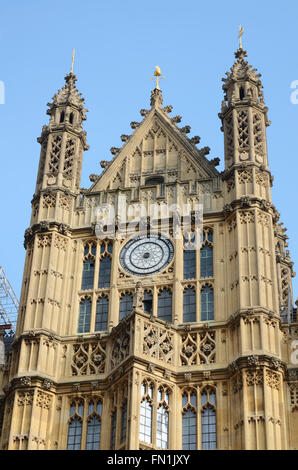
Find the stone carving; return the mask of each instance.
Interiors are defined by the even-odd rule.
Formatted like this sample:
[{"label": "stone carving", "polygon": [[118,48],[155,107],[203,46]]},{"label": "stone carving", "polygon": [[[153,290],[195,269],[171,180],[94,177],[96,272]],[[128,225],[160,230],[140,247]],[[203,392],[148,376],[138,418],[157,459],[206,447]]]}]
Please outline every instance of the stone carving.
[{"label": "stone carving", "polygon": [[71,198],[68,196],[64,195],[60,195],[59,198],[59,206],[63,209],[70,211],[71,207]]},{"label": "stone carving", "polygon": [[279,374],[270,370],[266,370],[266,385],[273,389],[278,390],[280,389],[280,378]]},{"label": "stone carving", "polygon": [[55,234],[54,242],[54,246],[60,250],[64,251],[65,252],[67,248],[68,244],[68,239],[57,234]]},{"label": "stone carving", "polygon": [[101,374],[105,372],[105,362],[106,356],[105,347],[104,343],[96,342],[87,342],[89,343],[74,344],[73,347],[74,354],[72,360],[71,368],[73,376]]},{"label": "stone carving", "polygon": [[263,373],[261,369],[260,370],[252,371],[247,371],[246,376],[246,380],[247,386],[260,385],[264,384],[263,383]]},{"label": "stone carving", "polygon": [[32,389],[31,391],[25,392],[19,392],[18,394],[17,401],[17,405],[20,406],[31,405],[33,404],[33,400],[34,392]]},{"label": "stone carving", "polygon": [[51,145],[51,149],[49,161],[49,176],[56,176],[58,173],[59,164],[61,148],[62,140],[62,136],[58,135],[53,138]]},{"label": "stone carving", "polygon": [[251,183],[252,181],[252,171],[247,169],[243,170],[238,171],[238,180],[239,184]]},{"label": "stone carving", "polygon": [[211,364],[215,362],[215,331],[207,331],[199,332],[201,333],[196,332],[184,334],[181,337],[182,344],[180,353],[181,365],[188,365],[207,364]]},{"label": "stone carving", "polygon": [[43,196],[42,200],[42,204],[43,208],[48,208],[55,207],[56,203],[56,193],[44,193]]},{"label": "stone carving", "polygon": [[133,296],[133,307],[137,313],[142,312],[144,311],[143,301],[144,297],[144,290],[141,282],[139,280],[136,284],[135,289]]},{"label": "stone carving", "polygon": [[240,220],[240,223],[243,224],[254,223],[255,221],[254,212],[252,211],[242,211],[244,212],[240,212],[239,216]]},{"label": "stone carving", "polygon": [[259,357],[254,355],[255,356],[249,356],[247,359],[248,366],[253,367],[259,364]]},{"label": "stone carving", "polygon": [[41,391],[37,391],[36,402],[36,406],[46,409],[50,409],[52,402],[52,396],[46,393]]},{"label": "stone carving", "polygon": [[111,354],[111,365],[112,369],[116,367],[128,357],[130,350],[130,323],[126,323],[120,331],[117,329],[118,333],[115,337]]},{"label": "stone carving", "polygon": [[153,325],[150,323],[146,322],[144,323],[143,340],[143,353],[148,356],[162,361],[167,364],[173,364],[174,349],[173,338],[173,333],[157,325]]},{"label": "stone carving", "polygon": [[47,234],[49,235],[39,235],[37,238],[37,247],[42,248],[46,247],[51,246],[52,234]]}]

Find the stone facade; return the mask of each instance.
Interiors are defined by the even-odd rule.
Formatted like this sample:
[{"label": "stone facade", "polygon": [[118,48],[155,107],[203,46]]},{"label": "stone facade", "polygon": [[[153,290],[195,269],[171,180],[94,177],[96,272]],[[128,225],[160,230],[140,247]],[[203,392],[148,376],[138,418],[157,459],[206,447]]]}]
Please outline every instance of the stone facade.
[{"label": "stone facade", "polygon": [[[89,189],[80,188],[83,153],[88,147],[82,125],[85,115],[84,101],[75,86],[76,78],[72,72],[65,77],[66,83],[48,105],[49,124],[42,128],[40,160],[30,226],[25,233],[26,256],[17,329],[11,353],[0,367],[0,449],[66,449],[71,441],[69,429],[75,429],[76,445],[85,450],[92,434],[93,448],[108,449],[175,449],[190,448],[186,417],[191,413],[195,436],[191,444],[198,449],[204,448],[206,411],[216,421],[215,428],[210,431],[216,441],[208,445],[220,449],[298,449],[298,366],[292,362],[293,344],[298,338],[298,329],[294,310],[288,322],[283,320],[291,301],[293,267],[287,247],[287,238],[278,213],[271,201],[272,178],[268,165],[266,130],[269,123],[259,74],[246,62],[246,52],[240,48],[236,53],[236,61],[224,80],[224,97],[220,117],[224,135],[225,171],[217,172],[218,159],[208,160],[209,148],[199,148],[200,137],[188,138],[190,126],[179,127],[180,116],[170,117],[172,106],[163,107],[162,93],[158,86],[151,93],[151,109],[141,110],[142,122],[131,122],[132,136],[122,135],[123,147],[111,149],[113,160],[101,162],[102,173],[89,175],[92,184]],[[148,209],[153,202],[160,206],[185,203],[194,208],[199,201],[203,204],[203,244],[212,250],[213,267],[208,274],[202,275],[200,250],[194,251],[196,269],[192,276],[185,276],[183,239],[175,239],[171,225],[168,236],[174,248],[174,256],[164,269],[150,276],[136,276],[125,270],[119,261],[119,255],[133,231],[124,238],[116,236],[122,225],[118,214],[120,197],[129,206],[140,202]],[[114,207],[117,220],[115,236],[101,240],[96,236],[97,208],[109,203]],[[159,316],[159,295],[166,291],[172,298],[171,322]],[[184,294],[187,289],[194,292],[195,319],[184,321]],[[213,295],[213,319],[203,319],[202,293],[206,286]],[[120,300],[126,297],[133,300],[129,312],[119,321]],[[83,285],[83,268],[86,264],[93,274],[92,285]],[[145,220],[159,234],[162,220]],[[101,424],[99,443],[89,423]],[[106,259],[110,279],[99,277]],[[107,318],[99,322],[99,308],[107,307]],[[149,430],[142,426],[144,415],[149,409]],[[149,311],[144,307],[143,298],[147,292],[151,300]]]}]

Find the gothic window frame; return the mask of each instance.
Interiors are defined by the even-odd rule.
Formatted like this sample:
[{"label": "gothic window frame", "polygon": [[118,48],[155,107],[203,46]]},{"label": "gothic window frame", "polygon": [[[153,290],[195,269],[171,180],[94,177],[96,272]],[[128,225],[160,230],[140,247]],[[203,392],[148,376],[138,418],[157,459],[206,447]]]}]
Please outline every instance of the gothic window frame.
[{"label": "gothic window frame", "polygon": [[[201,387],[197,387],[187,386],[182,388],[181,393],[181,400],[182,406],[181,417],[182,421],[181,432],[181,438],[182,442],[181,449],[186,450],[214,450],[217,448],[218,436],[218,428],[217,405],[216,407],[217,399],[217,391],[216,387],[208,384],[208,385]],[[190,447],[185,445],[183,441],[184,428],[183,425],[183,417],[188,410],[191,410],[193,414],[193,419],[195,416],[195,433],[189,434],[187,435],[196,436],[195,442],[187,443],[193,445]],[[204,422],[204,414],[207,410],[212,410],[215,418],[215,423],[208,423],[208,425],[215,426],[215,433],[212,427],[212,432],[204,432],[204,426],[206,430],[206,422]],[[215,435],[215,439],[211,440],[211,445],[215,441],[215,445],[208,447],[208,449],[204,449],[206,440],[203,438],[208,434]],[[202,400],[205,395],[207,397],[205,401]],[[210,399],[211,395],[215,398]],[[207,444],[210,444],[209,440]]]},{"label": "gothic window frame", "polygon": [[[120,292],[119,297],[119,322],[120,322],[125,318],[130,315],[131,312],[133,307],[133,292],[130,291],[130,290],[127,290]],[[125,302],[126,307],[121,310],[122,304],[124,302],[122,299],[125,297],[129,297],[127,296],[131,297],[131,302]],[[131,309],[128,309],[127,304],[130,305],[131,303]],[[124,316],[120,314],[122,313],[120,312],[126,312],[126,314]]]},{"label": "gothic window frame", "polygon": [[[86,451],[87,450],[100,450],[101,441],[102,421],[102,413],[103,403],[101,398],[97,398],[97,399],[90,398],[87,402],[87,407],[86,405],[87,413],[87,417],[85,446]],[[88,429],[90,429],[90,422],[95,419],[96,419],[98,423],[99,429],[99,439],[94,442],[88,442],[88,436],[90,436],[90,434],[88,434]],[[89,445],[87,445],[92,443],[93,444],[98,444],[98,448],[89,447]],[[92,410],[90,410],[90,405],[94,406]],[[100,405],[100,412],[98,409]],[[93,424],[92,427],[94,427]],[[91,435],[94,436],[94,434]]]},{"label": "gothic window frame", "polygon": [[[153,382],[149,380],[143,380],[141,387],[141,395],[140,410],[139,435],[139,439],[140,443],[151,446],[153,445],[153,399],[155,387]],[[147,412],[150,410],[150,413]]]},{"label": "gothic window frame", "polygon": [[[200,287],[200,321],[203,322],[207,322],[214,321],[215,319],[215,301],[214,288],[213,283],[203,283]],[[206,293],[208,288],[210,290],[209,294],[213,294],[211,299],[210,301],[208,296],[207,298],[207,302],[204,297],[205,291]],[[203,317],[204,312],[206,311],[207,315]],[[205,304],[207,308],[202,308]],[[211,307],[212,305],[212,308],[210,308],[210,314],[209,311],[209,307]]]},{"label": "gothic window frame", "polygon": [[[90,296],[81,296],[79,300],[79,309],[78,322],[77,333],[89,333],[91,330],[92,305],[92,297]],[[85,303],[86,305],[87,301],[89,306],[90,304],[90,311],[83,311],[81,310],[81,306]],[[88,330],[85,325],[89,326]]]},{"label": "gothic window frame", "polygon": [[[156,423],[156,434],[155,438],[156,442],[156,448],[159,449],[166,450],[169,448],[170,426],[170,415],[169,417],[170,411],[169,405],[170,397],[170,391],[168,387],[160,385],[157,390],[157,400]],[[160,423],[163,429],[159,430],[159,425]],[[166,416],[166,422],[163,421]],[[166,440],[164,439],[166,435]],[[160,421],[160,417],[161,419],[161,424]],[[166,442],[166,446],[164,445]]]},{"label": "gothic window frame", "polygon": [[[150,315],[154,314],[153,313],[154,305],[154,294],[152,289],[146,289],[148,288],[144,289],[144,296],[143,300],[144,312]],[[145,302],[151,302],[151,308],[149,312],[145,307]],[[146,298],[146,296],[149,297],[150,295],[150,298]]]},{"label": "gothic window frame", "polygon": [[[112,262],[113,244],[111,240],[105,240],[105,241],[100,242],[98,251],[99,255],[98,277],[97,286],[98,289],[105,289],[110,288],[111,282],[112,266]],[[103,262],[108,259],[109,261],[109,269],[104,268],[104,281],[102,285],[100,285],[101,276],[102,262]],[[106,276],[107,278],[106,273],[107,271],[109,275],[107,280],[105,282]]]},{"label": "gothic window frame", "polygon": [[[217,446],[217,424],[216,401],[216,388],[210,385],[207,385],[201,389],[200,395],[201,397],[201,401],[200,403],[201,407],[200,411],[201,417],[201,450],[216,450]],[[208,440],[204,440],[204,436],[208,435]],[[206,394],[206,399],[203,403],[203,398]],[[214,436],[212,440],[210,440],[210,436]],[[208,418],[208,422],[206,422],[205,418]],[[203,415],[208,411],[209,414]],[[210,398],[214,396],[214,400]],[[214,426],[215,426],[215,430],[213,431]],[[204,428],[206,431],[205,433]]]},{"label": "gothic window frame", "polygon": [[[169,448],[171,436],[171,401],[172,391],[169,385],[157,383],[149,378],[144,378],[141,383],[139,418],[139,445],[141,449],[151,449],[165,450]],[[160,423],[163,427],[159,433],[158,427]],[[165,436],[166,438],[166,446],[165,443]],[[165,421],[162,420],[166,417]]]},{"label": "gothic window frame", "polygon": [[[196,288],[193,284],[189,284],[184,286],[183,291],[183,323],[193,323],[197,321],[197,297]],[[192,291],[194,298],[194,302],[190,303],[186,303],[185,300],[188,299],[187,294],[188,291]],[[194,305],[194,311],[190,312],[186,312],[186,307],[191,306],[189,305]],[[192,319],[186,318],[186,316],[190,314],[190,313],[194,314]]]},{"label": "gothic window frame", "polygon": [[[212,227],[207,227],[207,226],[203,228],[203,238],[200,251],[200,279],[214,279],[214,232]],[[203,253],[209,253],[209,256],[203,256]],[[211,258],[211,264],[210,260]],[[210,255],[211,252],[211,257]]]},{"label": "gothic window frame", "polygon": [[[96,302],[95,317],[95,321],[94,330],[95,332],[100,331],[106,331],[108,328],[109,314],[110,306],[109,295],[105,293],[97,296]],[[101,300],[106,300],[106,310],[104,311],[99,312],[98,309],[99,304]],[[100,326],[105,326],[105,328],[98,328],[97,325],[99,325],[100,323]],[[99,316],[104,317],[99,322],[98,318]]]},{"label": "gothic window frame", "polygon": [[[81,450],[82,448],[83,429],[85,404],[83,399],[76,400],[72,399],[69,406],[69,417],[68,422],[67,431],[66,450]],[[71,437],[74,437],[75,442],[78,435],[79,437],[79,441],[72,443],[69,442]],[[76,432],[73,434],[69,433],[73,428]],[[71,427],[73,423],[77,423],[77,426]],[[77,429],[80,431],[77,433]],[[75,446],[75,448],[72,447]]]},{"label": "gothic window frame", "polygon": [[[162,320],[166,322],[171,323],[173,320],[173,294],[172,287],[168,286],[163,286],[158,289],[157,298],[157,317]],[[164,292],[170,294],[171,301],[171,305],[169,310],[168,308],[168,312],[170,311],[171,312],[163,315],[160,315],[160,309],[165,309],[165,310],[170,306],[162,303],[160,306],[160,299],[164,301],[163,297],[161,297]]]},{"label": "gothic window frame", "polygon": [[[97,250],[97,246],[95,242],[94,241],[84,242],[83,266],[82,267],[81,287],[80,291],[90,291],[94,289],[95,273],[96,256]],[[86,279],[84,279],[84,273],[89,271],[85,270],[84,271],[84,266],[92,262],[93,262],[93,266],[92,275],[86,276],[88,275],[85,276],[89,282],[87,285]]]},{"label": "gothic window frame", "polygon": [[[181,430],[181,438],[182,442],[181,449],[184,450],[198,450],[198,397],[198,392],[196,388],[190,387],[186,387],[181,390],[181,402],[182,406],[181,413],[181,419],[182,423]],[[184,432],[188,430],[188,431],[195,426],[195,432]],[[189,418],[186,421],[185,417]],[[189,422],[189,421],[191,421],[191,426]],[[195,439],[192,438],[195,436]]]}]

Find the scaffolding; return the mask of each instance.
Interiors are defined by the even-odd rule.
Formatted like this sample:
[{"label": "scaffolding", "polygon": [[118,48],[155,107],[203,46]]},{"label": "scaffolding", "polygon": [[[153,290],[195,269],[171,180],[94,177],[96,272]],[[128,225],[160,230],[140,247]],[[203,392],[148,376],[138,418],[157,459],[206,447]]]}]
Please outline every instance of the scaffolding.
[{"label": "scaffolding", "polygon": [[5,273],[4,269],[0,265],[0,329],[10,330],[10,333],[15,333],[19,306],[19,301]]}]

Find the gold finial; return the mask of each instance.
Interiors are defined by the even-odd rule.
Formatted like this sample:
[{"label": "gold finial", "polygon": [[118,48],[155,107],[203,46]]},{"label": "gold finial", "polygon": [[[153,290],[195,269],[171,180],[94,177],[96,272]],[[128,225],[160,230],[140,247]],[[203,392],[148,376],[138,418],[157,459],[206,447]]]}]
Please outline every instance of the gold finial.
[{"label": "gold finial", "polygon": [[244,28],[240,23],[239,28],[239,35],[238,33],[239,41],[239,48],[242,49],[242,37],[244,33]]},{"label": "gold finial", "polygon": [[73,75],[73,69],[74,61],[75,51],[75,47],[73,50],[72,57],[72,61],[71,72]]},{"label": "gold finial", "polygon": [[[160,68],[157,64],[156,66],[156,70],[155,68],[154,76],[156,77],[155,82],[156,80],[156,86],[155,88],[159,89],[159,81],[160,79],[164,79],[166,77],[162,76],[161,78],[162,73]],[[155,77],[151,77],[152,80]]]}]

